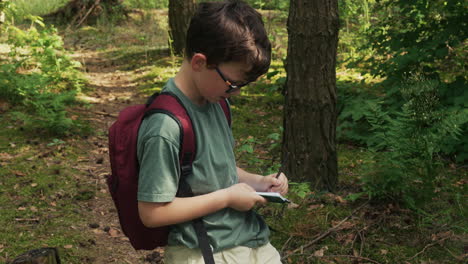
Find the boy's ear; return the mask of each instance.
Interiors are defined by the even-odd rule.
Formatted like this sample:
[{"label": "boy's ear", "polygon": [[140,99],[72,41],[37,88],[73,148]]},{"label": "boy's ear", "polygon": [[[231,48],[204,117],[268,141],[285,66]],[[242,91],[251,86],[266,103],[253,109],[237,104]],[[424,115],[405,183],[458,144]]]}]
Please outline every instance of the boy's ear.
[{"label": "boy's ear", "polygon": [[194,71],[200,71],[206,68],[206,65],[207,59],[205,55],[201,53],[195,53],[192,57],[191,62],[191,66]]}]

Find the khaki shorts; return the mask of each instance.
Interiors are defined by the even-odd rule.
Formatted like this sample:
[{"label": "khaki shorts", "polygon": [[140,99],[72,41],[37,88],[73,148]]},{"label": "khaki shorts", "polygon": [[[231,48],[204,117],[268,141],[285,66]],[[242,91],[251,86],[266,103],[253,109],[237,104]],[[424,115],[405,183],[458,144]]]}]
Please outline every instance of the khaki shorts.
[{"label": "khaki shorts", "polygon": [[[281,264],[281,259],[277,250],[269,243],[258,248],[252,248],[240,246],[225,250],[214,254],[214,259],[216,264]],[[165,250],[165,264],[205,264],[200,249],[192,249],[181,246],[167,246]]]}]

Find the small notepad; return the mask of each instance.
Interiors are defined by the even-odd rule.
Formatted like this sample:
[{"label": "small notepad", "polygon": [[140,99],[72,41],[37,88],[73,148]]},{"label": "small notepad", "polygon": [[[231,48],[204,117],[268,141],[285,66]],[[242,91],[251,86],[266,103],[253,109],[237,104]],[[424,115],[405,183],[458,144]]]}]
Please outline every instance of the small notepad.
[{"label": "small notepad", "polygon": [[274,192],[255,192],[259,195],[263,197],[270,202],[281,203],[290,203],[290,201],[282,196],[280,193]]}]

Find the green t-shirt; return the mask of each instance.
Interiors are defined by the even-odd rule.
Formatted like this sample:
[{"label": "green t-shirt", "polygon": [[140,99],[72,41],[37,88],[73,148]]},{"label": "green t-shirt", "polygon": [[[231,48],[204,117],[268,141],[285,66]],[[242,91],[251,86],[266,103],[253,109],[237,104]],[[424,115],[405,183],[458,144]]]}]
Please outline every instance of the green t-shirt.
[{"label": "green t-shirt", "polygon": [[[205,194],[234,185],[238,182],[234,152],[234,139],[226,118],[220,105],[216,103],[208,103],[202,106],[194,105],[176,86],[171,78],[164,89],[173,93],[183,102],[192,120],[196,137],[197,150],[196,157],[193,163],[193,175],[188,176],[187,181],[195,195]],[[140,128],[138,138],[138,158],[140,165],[138,196],[138,201],[155,202],[170,202],[175,198],[180,175],[180,169],[178,157],[180,132],[178,124],[166,114],[157,113],[144,120]],[[263,219],[253,211],[243,212],[237,211],[231,208],[226,208],[206,216],[203,219],[214,252],[237,246],[244,246],[254,248],[262,246],[268,242],[269,230]],[[182,245],[191,248],[198,248],[198,241],[191,221],[171,226],[168,245]]]}]

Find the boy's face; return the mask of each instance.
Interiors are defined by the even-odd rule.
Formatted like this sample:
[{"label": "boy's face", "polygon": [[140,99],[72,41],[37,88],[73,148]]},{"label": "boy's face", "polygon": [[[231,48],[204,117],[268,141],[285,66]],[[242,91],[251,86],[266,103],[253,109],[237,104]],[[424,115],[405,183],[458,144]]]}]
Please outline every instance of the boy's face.
[{"label": "boy's face", "polygon": [[250,68],[243,63],[235,62],[230,62],[228,63],[223,63],[215,67],[209,67],[205,64],[201,71],[199,71],[199,77],[197,83],[199,93],[203,98],[212,103],[218,102],[219,100],[240,94],[240,89],[248,83],[245,80],[245,72]]}]

